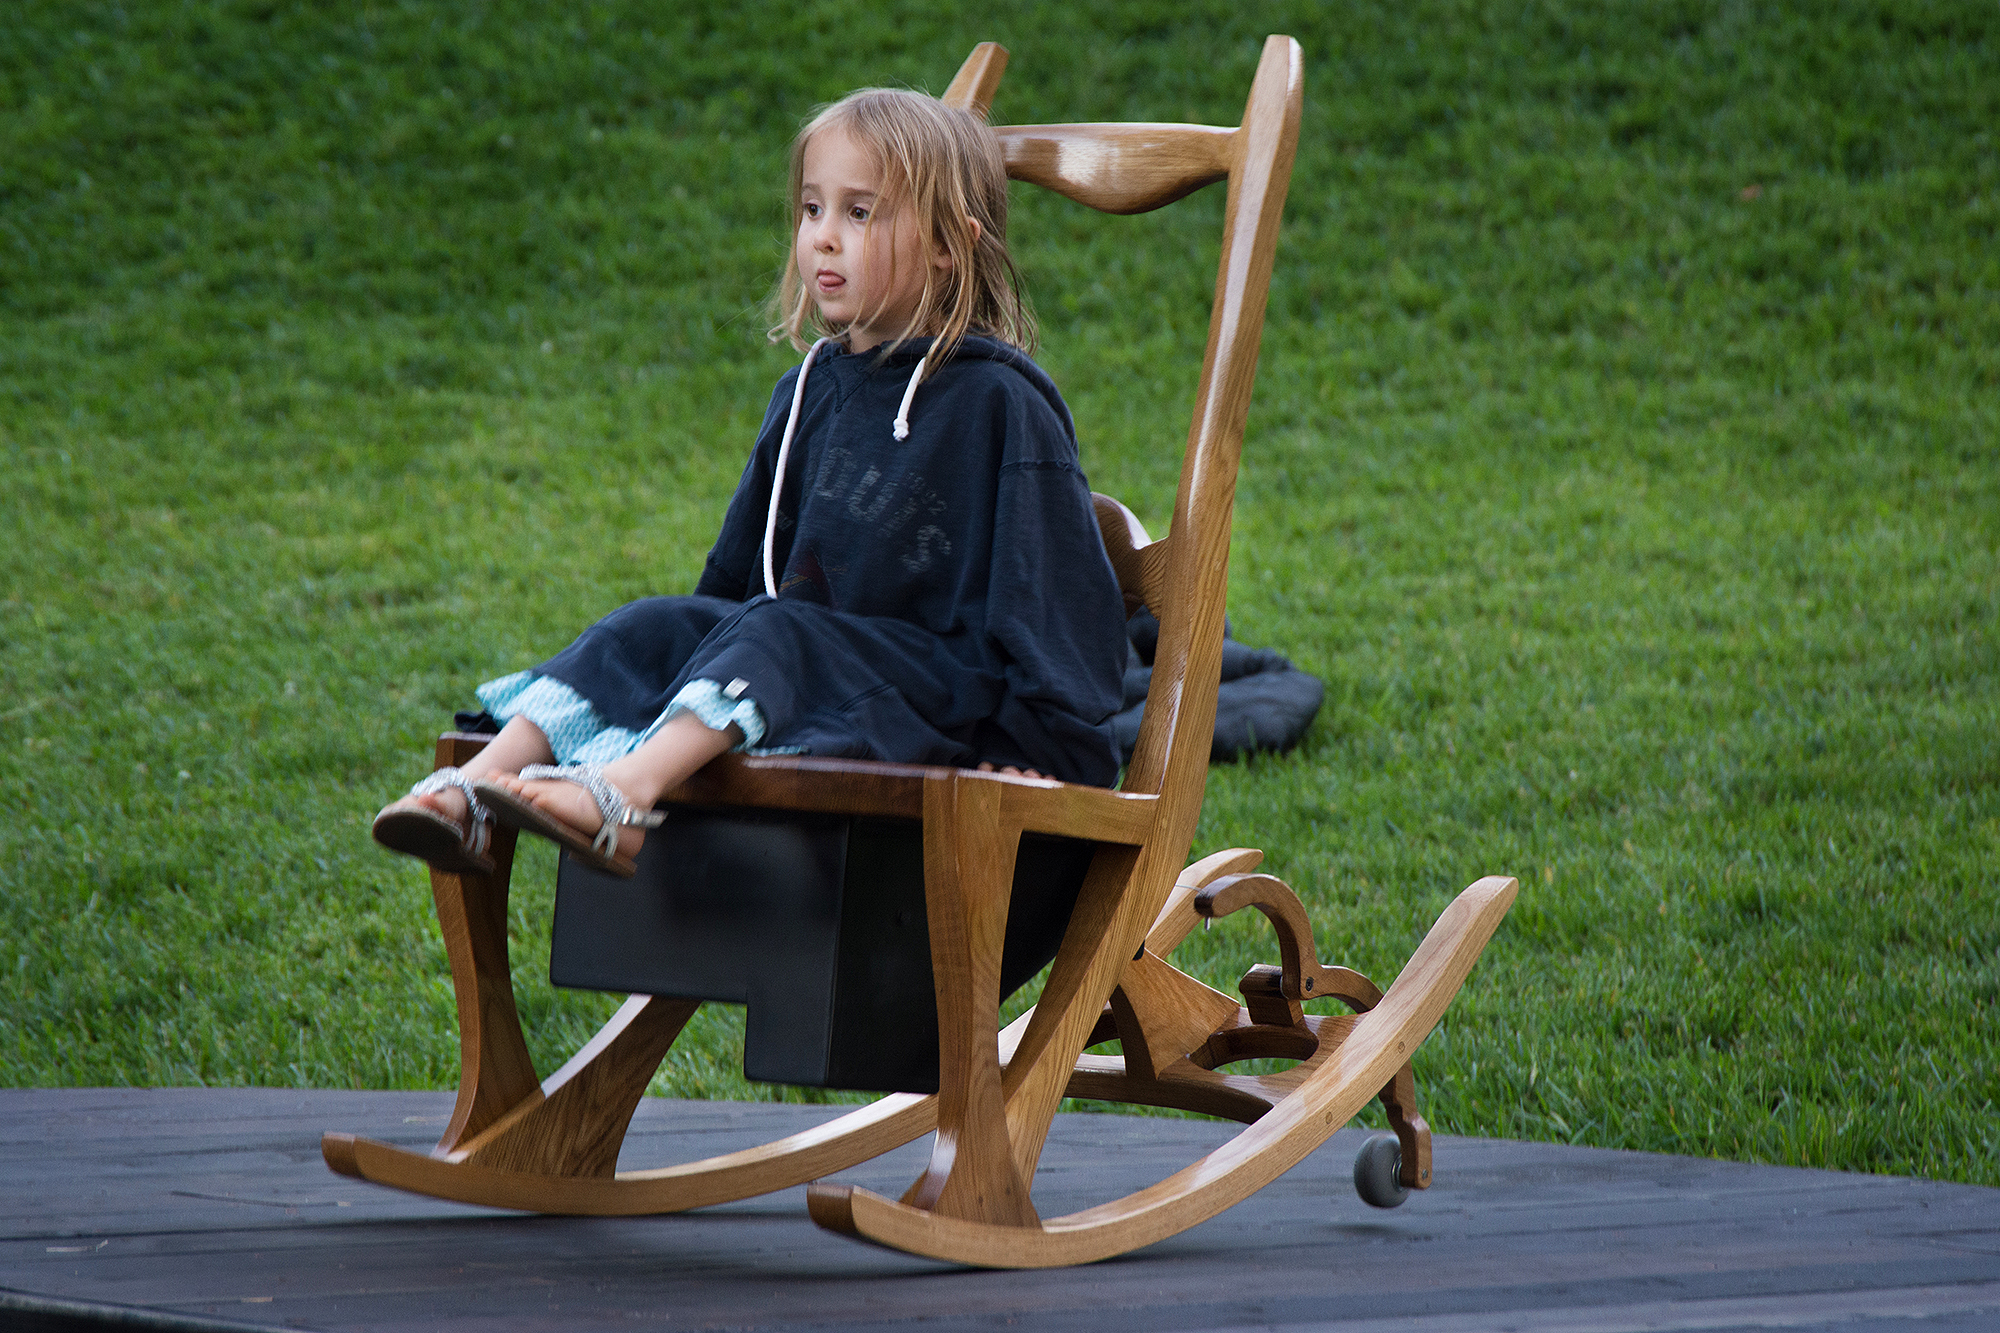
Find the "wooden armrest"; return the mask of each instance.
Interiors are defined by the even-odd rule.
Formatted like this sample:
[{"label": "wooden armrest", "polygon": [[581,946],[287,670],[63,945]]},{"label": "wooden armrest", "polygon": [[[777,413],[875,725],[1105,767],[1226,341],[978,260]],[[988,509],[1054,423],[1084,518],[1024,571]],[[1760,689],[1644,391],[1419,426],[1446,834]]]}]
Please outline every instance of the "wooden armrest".
[{"label": "wooden armrest", "polygon": [[717,806],[741,806],[921,820],[923,809],[922,786],[927,778],[952,773],[949,768],[808,756],[754,756],[725,753],[662,798],[665,803]]},{"label": "wooden armrest", "polygon": [[996,774],[974,773],[974,778],[999,780],[1007,786],[1001,809],[1011,822],[1018,822],[1024,832],[1044,833],[1135,846],[1142,845],[1151,834],[1159,805],[1158,796]]}]

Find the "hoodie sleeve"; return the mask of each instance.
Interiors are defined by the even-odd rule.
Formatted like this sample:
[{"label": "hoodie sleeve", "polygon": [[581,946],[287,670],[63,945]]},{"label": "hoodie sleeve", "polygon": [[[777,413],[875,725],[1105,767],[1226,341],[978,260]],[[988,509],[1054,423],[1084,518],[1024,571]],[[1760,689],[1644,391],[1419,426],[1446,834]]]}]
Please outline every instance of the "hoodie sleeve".
[{"label": "hoodie sleeve", "polygon": [[[767,409],[759,434],[694,593],[742,602],[762,591],[761,550],[773,475],[797,372],[796,366],[779,380]],[[791,526],[785,513],[780,511],[780,533]]]}]

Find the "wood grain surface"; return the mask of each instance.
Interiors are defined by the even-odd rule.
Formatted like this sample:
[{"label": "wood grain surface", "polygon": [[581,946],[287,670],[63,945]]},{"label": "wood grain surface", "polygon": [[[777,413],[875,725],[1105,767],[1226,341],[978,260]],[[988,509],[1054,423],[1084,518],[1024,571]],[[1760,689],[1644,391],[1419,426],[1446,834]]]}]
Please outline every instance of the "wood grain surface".
[{"label": "wood grain surface", "polygon": [[[448,1150],[485,1129],[524,1100],[538,1095],[538,1076],[526,1048],[514,999],[507,941],[507,906],[517,831],[495,825],[489,849],[495,868],[488,875],[457,875],[430,870],[434,902],[453,978],[461,1045],[461,1077],[455,1113],[440,1137],[439,1148]],[[487,745],[489,736],[447,732],[436,742],[434,767],[462,766]]]}]

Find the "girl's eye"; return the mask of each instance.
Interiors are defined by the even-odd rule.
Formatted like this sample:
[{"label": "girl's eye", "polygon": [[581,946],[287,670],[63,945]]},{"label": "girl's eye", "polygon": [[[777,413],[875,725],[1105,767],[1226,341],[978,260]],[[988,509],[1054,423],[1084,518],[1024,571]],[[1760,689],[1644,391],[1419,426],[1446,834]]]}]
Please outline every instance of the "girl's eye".
[{"label": "girl's eye", "polygon": [[870,211],[866,206],[857,205],[850,209],[849,215],[855,221],[864,223],[869,219]]},{"label": "girl's eye", "polygon": [[802,210],[803,216],[808,219],[817,220],[821,212],[820,204],[813,202],[806,202]]}]

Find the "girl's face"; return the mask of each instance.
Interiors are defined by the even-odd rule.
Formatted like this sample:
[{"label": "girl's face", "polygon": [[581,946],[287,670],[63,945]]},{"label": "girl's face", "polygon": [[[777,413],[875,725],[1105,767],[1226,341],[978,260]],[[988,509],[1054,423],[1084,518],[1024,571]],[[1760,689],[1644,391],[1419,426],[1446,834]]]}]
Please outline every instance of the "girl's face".
[{"label": "girl's face", "polygon": [[799,276],[827,324],[845,329],[849,351],[862,352],[907,333],[922,333],[908,327],[920,304],[928,272],[950,269],[950,256],[920,235],[915,219],[908,207],[878,211],[883,173],[876,156],[837,125],[816,132],[806,144],[795,260]]}]

